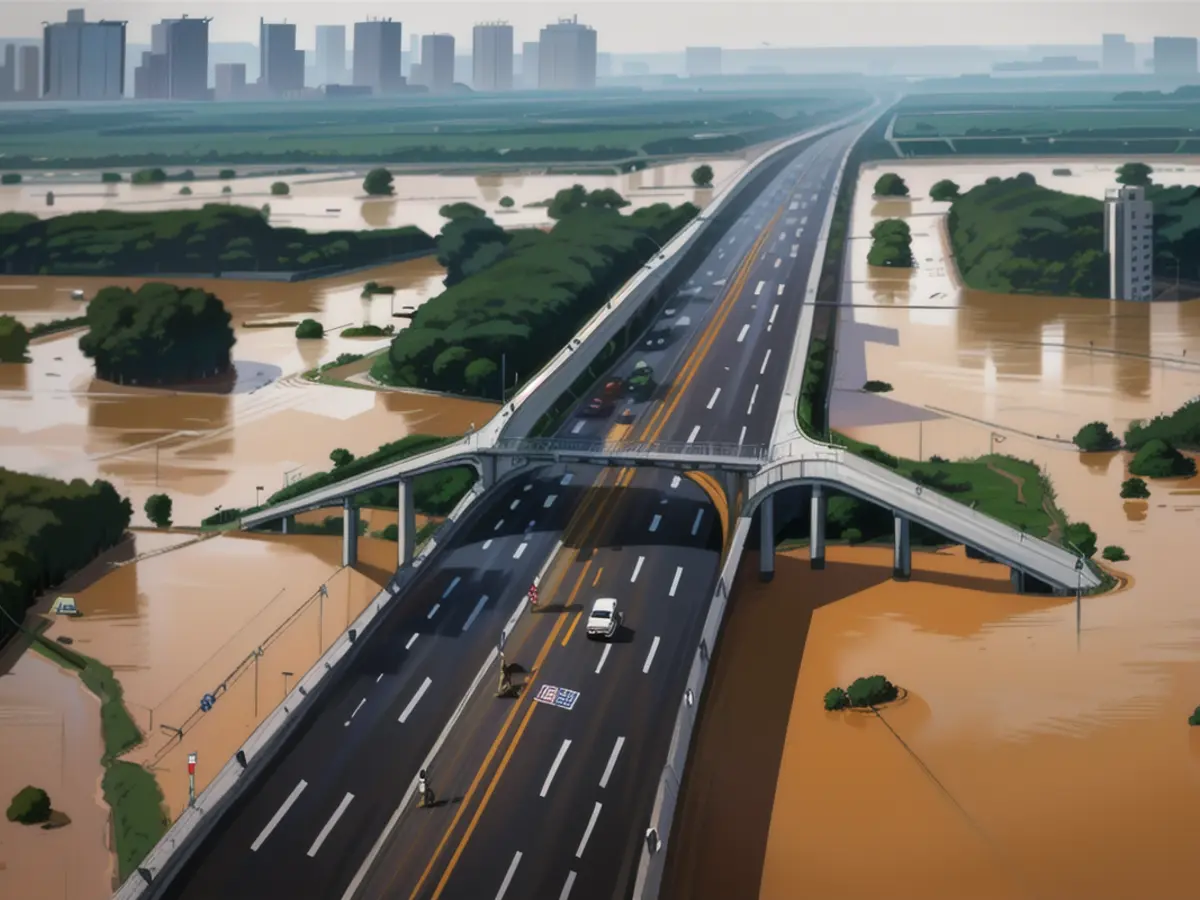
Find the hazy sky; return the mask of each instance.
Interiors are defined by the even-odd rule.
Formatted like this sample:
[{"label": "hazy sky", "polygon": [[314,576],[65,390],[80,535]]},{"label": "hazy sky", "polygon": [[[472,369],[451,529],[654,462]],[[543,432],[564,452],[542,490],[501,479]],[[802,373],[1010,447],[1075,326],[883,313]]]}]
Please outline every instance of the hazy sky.
[{"label": "hazy sky", "polygon": [[62,20],[69,7],[84,6],[89,18],[127,19],[131,43],[147,43],[152,20],[183,14],[214,17],[210,33],[214,41],[257,41],[257,17],[297,23],[301,45],[311,49],[316,24],[347,24],[372,16],[390,16],[402,22],[406,33],[451,32],[465,48],[470,42],[470,27],[480,21],[503,20],[515,25],[517,42],[536,39],[538,28],[550,21],[575,14],[598,31],[599,50],[618,53],[672,52],[691,44],[715,44],[733,48],[772,46],[858,46],[947,44],[1095,43],[1105,31],[1123,32],[1138,42],[1163,34],[1200,35],[1200,0],[1101,2],[1090,0],[1044,0],[1040,2],[1005,0],[871,0],[730,0],[723,2],[688,0],[602,0],[551,2],[544,0],[437,0],[433,2],[329,2],[322,0],[95,0],[91,3],[50,0],[0,0],[0,33],[9,36],[36,36],[43,20]]}]

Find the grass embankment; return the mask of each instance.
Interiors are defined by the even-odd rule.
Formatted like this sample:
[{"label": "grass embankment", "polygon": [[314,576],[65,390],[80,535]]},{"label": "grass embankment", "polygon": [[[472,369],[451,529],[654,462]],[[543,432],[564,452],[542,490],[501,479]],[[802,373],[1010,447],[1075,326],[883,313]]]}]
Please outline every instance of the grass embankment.
[{"label": "grass embankment", "polygon": [[84,685],[99,698],[102,738],[104,745],[102,787],[105,801],[111,809],[119,878],[124,881],[137,867],[170,827],[162,793],[154,776],[140,765],[118,760],[119,756],[142,741],[143,736],[124,703],[122,687],[111,669],[98,661],[49,640],[36,634],[32,645],[35,650],[63,667],[77,672]]}]

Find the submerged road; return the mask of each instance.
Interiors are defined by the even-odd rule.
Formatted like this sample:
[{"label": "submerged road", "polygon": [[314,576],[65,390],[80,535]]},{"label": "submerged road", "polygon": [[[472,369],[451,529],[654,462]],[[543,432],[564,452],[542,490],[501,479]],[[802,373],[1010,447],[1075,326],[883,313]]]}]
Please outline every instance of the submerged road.
[{"label": "submerged road", "polygon": [[[319,700],[287,747],[265,767],[179,875],[153,896],[189,898],[258,898],[280,894],[304,897],[608,898],[628,895],[687,672],[717,576],[723,535],[719,484],[705,474],[553,467],[511,481],[477,503],[452,545],[430,562],[367,638],[357,658]],[[769,442],[818,233],[840,158],[853,136],[845,130],[814,142],[772,180],[669,303],[662,321],[610,370],[626,377],[639,359],[652,365],[661,384],[649,402],[623,405],[635,415],[632,426],[594,418],[568,421],[560,434],[598,437],[615,430],[641,440]],[[468,701],[429,771],[441,803],[433,810],[402,806],[406,790],[559,537],[565,544],[545,578],[539,610],[522,617],[504,650],[522,691],[517,699],[496,699],[490,677]],[[596,597],[616,597],[625,623],[612,643],[589,642],[580,621]]]}]

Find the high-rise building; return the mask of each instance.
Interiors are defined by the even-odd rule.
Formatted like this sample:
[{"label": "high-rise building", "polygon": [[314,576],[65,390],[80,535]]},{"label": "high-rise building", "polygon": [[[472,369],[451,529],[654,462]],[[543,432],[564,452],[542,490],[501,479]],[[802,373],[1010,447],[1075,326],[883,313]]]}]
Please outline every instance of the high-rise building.
[{"label": "high-rise building", "polygon": [[1104,229],[1105,249],[1109,256],[1110,294],[1111,299],[1138,301],[1153,300],[1153,203],[1145,199],[1145,192],[1143,187],[1124,186],[1106,191]]},{"label": "high-rise building", "polygon": [[16,61],[16,44],[7,44],[4,48],[3,58],[0,62],[0,101],[5,101],[15,99]]},{"label": "high-rise building", "polygon": [[422,35],[420,69],[423,83],[433,92],[446,92],[452,89],[454,82],[455,52],[455,44],[453,36],[449,34]]},{"label": "high-rise building", "polygon": [[216,98],[224,100],[235,99],[245,94],[247,82],[246,73],[246,65],[242,63],[224,63],[215,65],[215,85],[214,94]]},{"label": "high-rise building", "polygon": [[1104,34],[1102,38],[1102,71],[1106,73],[1131,73],[1135,71],[1135,45],[1128,41],[1124,34]]},{"label": "high-rise building", "polygon": [[685,69],[688,77],[698,77],[717,76],[722,74],[722,51],[720,47],[687,47],[685,53]]},{"label": "high-rise building", "polygon": [[523,89],[530,90],[535,90],[538,86],[539,58],[539,42],[533,41],[531,42],[523,42],[521,58],[521,78],[520,83]]},{"label": "high-rise building", "polygon": [[259,82],[269,93],[278,94],[301,91],[304,87],[305,60],[304,51],[296,49],[296,26],[292,24],[269,24],[260,18],[260,71]]},{"label": "high-rise building", "polygon": [[1196,38],[1186,37],[1154,37],[1154,71],[1157,76],[1180,77],[1196,77],[1198,70],[1198,43]]},{"label": "high-rise building", "polygon": [[401,67],[403,46],[402,23],[384,19],[356,23],[354,27],[353,85],[370,87],[375,93],[393,92],[400,89],[404,84]]},{"label": "high-rise building", "polygon": [[346,27],[341,25],[318,25],[316,29],[316,42],[315,59],[317,79],[320,84],[335,84],[342,83],[346,77]]},{"label": "high-rise building", "polygon": [[14,98],[20,100],[37,100],[41,94],[40,50],[37,46],[27,45],[19,48],[17,52],[14,85]]},{"label": "high-rise building", "polygon": [[511,25],[501,23],[477,24],[473,30],[472,71],[472,87],[478,91],[507,91],[513,89],[513,29]]},{"label": "high-rise building", "polygon": [[124,96],[125,78],[126,27],[125,21],[109,21],[87,22],[82,9],[68,10],[66,22],[46,24],[43,36],[43,83],[45,100],[119,100]]},{"label": "high-rise building", "polygon": [[200,100],[208,98],[209,18],[193,19],[185,17],[179,19],[168,19],[153,25],[151,31],[151,51],[142,54],[141,64],[135,72],[135,98]]},{"label": "high-rise building", "polygon": [[576,17],[543,27],[540,33],[538,60],[538,87],[543,90],[586,90],[595,88],[596,79],[597,43],[595,30],[578,22]]}]

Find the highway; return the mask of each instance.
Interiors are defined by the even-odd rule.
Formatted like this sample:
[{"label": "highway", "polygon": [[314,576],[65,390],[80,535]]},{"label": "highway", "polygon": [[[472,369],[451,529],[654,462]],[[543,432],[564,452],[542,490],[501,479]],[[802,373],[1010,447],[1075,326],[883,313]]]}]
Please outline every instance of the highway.
[{"label": "highway", "polygon": [[[620,491],[598,491],[581,505],[571,526],[575,538],[548,575],[538,627],[507,649],[507,660],[526,669],[528,681],[517,701],[498,700],[486,691],[473,698],[447,744],[456,748],[438,758],[430,771],[431,785],[445,802],[433,809],[407,809],[360,871],[353,886],[362,898],[622,898],[631,890],[675,712],[719,569],[722,532],[718,510],[720,487],[703,472],[685,477],[662,471],[606,470],[603,484],[628,485]],[[776,179],[663,314],[675,334],[662,348],[642,341],[611,369],[610,375],[628,376],[639,359],[662,373],[660,390],[645,404],[620,404],[611,419],[574,419],[561,434],[597,438],[607,434],[631,439],[763,443],[769,442],[819,229],[848,136],[840,133],[806,151]],[[590,644],[576,629],[595,598],[615,596],[626,617],[623,632],[611,643]],[[615,416],[627,408],[636,414],[633,425],[617,424]]]},{"label": "highway", "polygon": [[[609,898],[629,895],[676,709],[719,568],[722,537],[719,485],[706,474],[552,467],[518,479],[478,501],[452,545],[428,564],[368,638],[358,657],[320,699],[299,732],[253,783],[169,886],[156,896],[191,898],[259,898],[285,892],[301,897]],[[636,416],[631,426],[610,419],[569,419],[561,436],[599,437],[614,431],[640,440],[769,442],[813,253],[838,162],[852,135],[843,131],[816,141],[781,172],[735,224],[663,313],[669,334],[661,346],[636,345],[611,370],[626,377],[639,359],[651,363],[662,386],[646,404],[625,404]],[[559,536],[565,545],[544,580],[539,610],[523,616],[504,649],[522,691],[516,699],[496,699],[491,678],[471,697],[429,770],[440,802],[433,810],[401,805],[412,780]],[[580,619],[601,596],[617,597],[625,622],[614,642],[590,642]]]}]

